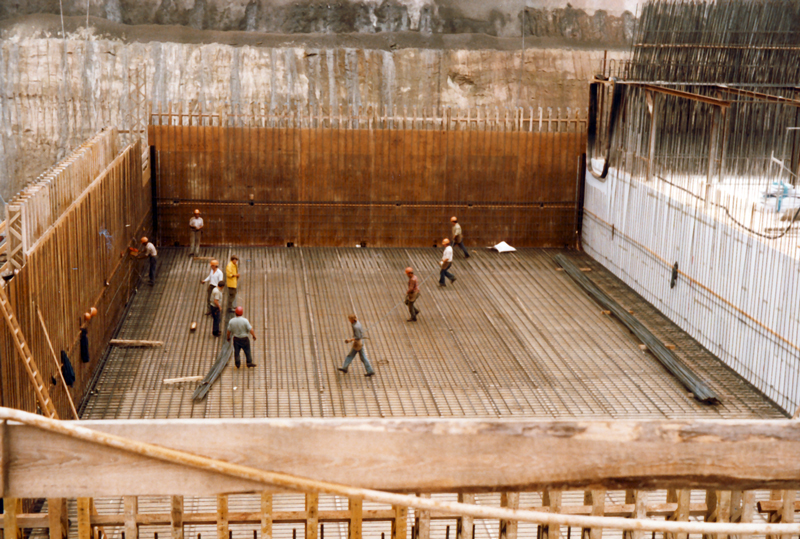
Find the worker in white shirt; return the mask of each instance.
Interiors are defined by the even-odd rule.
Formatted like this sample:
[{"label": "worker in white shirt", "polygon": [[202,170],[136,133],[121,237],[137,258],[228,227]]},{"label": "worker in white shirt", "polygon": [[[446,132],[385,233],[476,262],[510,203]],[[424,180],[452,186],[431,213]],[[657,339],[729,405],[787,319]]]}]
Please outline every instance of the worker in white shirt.
[{"label": "worker in white shirt", "polygon": [[202,229],[204,225],[203,219],[200,215],[200,210],[195,208],[193,215],[190,219],[189,223],[190,231],[190,249],[189,256],[198,256],[202,233]]},{"label": "worker in white shirt", "polygon": [[207,308],[206,315],[210,315],[211,311],[208,307],[210,303],[211,294],[214,289],[218,286],[220,282],[224,282],[224,277],[223,273],[219,268],[219,264],[218,260],[214,259],[210,261],[210,272],[206,279],[200,281],[201,284],[207,284],[207,293],[206,304]]},{"label": "worker in white shirt", "polygon": [[155,284],[156,269],[157,263],[157,251],[154,245],[149,241],[147,237],[141,237],[141,244],[144,245],[144,249],[137,255],[137,258],[149,258],[149,285],[152,286]]},{"label": "worker in white shirt", "polygon": [[451,274],[448,270],[451,267],[453,259],[453,250],[450,244],[450,240],[446,238],[442,240],[442,245],[444,248],[443,256],[440,265],[440,276],[439,285],[442,287],[446,286],[445,278],[448,278],[453,284],[456,280],[456,277]]}]

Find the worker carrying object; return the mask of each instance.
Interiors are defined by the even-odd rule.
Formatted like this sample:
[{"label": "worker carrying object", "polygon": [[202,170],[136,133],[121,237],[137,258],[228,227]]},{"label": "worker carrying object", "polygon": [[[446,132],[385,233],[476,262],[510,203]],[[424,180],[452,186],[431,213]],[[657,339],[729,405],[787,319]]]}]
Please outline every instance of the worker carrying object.
[{"label": "worker carrying object", "polygon": [[459,224],[456,216],[452,216],[450,220],[453,226],[452,231],[453,238],[452,242],[454,246],[459,246],[464,254],[465,258],[469,258],[470,256],[467,250],[464,245],[463,241],[463,237],[461,225]]},{"label": "worker carrying object", "polygon": [[195,209],[189,222],[190,232],[190,247],[189,256],[198,256],[202,234],[202,229],[204,225],[204,221],[200,215],[200,209]]},{"label": "worker carrying object", "polygon": [[405,303],[408,307],[410,317],[407,321],[412,322],[416,322],[420,310],[415,306],[415,302],[418,298],[420,294],[420,290],[418,278],[414,273],[413,268],[407,266],[405,273],[409,280],[406,295]]},{"label": "worker carrying object", "polygon": [[353,343],[350,353],[347,355],[343,366],[337,369],[346,374],[349,366],[356,354],[358,354],[366,370],[365,377],[372,377],[375,373],[366,355],[363,343],[364,333],[362,326],[355,314],[349,314],[348,319],[352,325],[353,339],[346,339],[344,343]]},{"label": "worker carrying object", "polygon": [[157,263],[157,251],[154,245],[149,241],[147,237],[142,237],[140,241],[144,248],[136,257],[138,259],[149,258],[149,285],[152,286],[155,284],[156,269]]},{"label": "worker carrying object", "polygon": [[[224,277],[222,272],[219,268],[219,261],[213,258],[210,262],[210,272],[206,279],[200,281],[201,284],[208,284],[207,292],[206,305],[210,304],[211,299],[210,299],[212,291],[217,288],[220,282],[224,282]],[[211,313],[210,309],[207,309],[206,315],[210,315]]]},{"label": "worker carrying object", "polygon": [[456,277],[451,274],[448,270],[452,265],[453,257],[453,250],[450,244],[450,240],[446,238],[442,240],[442,245],[444,248],[443,256],[440,262],[440,275],[439,286],[444,287],[446,286],[445,280],[446,276],[453,284],[456,280]]},{"label": "worker carrying object", "polygon": [[240,366],[240,351],[243,350],[245,354],[246,364],[248,368],[257,366],[253,360],[251,350],[248,334],[251,335],[254,341],[257,339],[253,328],[249,321],[243,317],[243,307],[240,306],[235,308],[235,317],[228,322],[227,339],[229,342],[233,334],[233,341],[235,365],[238,369]]}]

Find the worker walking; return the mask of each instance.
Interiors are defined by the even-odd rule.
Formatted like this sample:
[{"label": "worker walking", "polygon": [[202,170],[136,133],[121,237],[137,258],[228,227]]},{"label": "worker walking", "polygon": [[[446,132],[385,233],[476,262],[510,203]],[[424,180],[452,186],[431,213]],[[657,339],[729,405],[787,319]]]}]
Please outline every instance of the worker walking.
[{"label": "worker walking", "polygon": [[459,224],[456,216],[451,217],[451,222],[453,226],[452,230],[453,240],[453,245],[460,247],[464,254],[465,258],[469,258],[470,257],[469,253],[465,247],[463,241],[462,229],[460,224]]},{"label": "worker walking", "polygon": [[195,209],[189,222],[190,232],[190,249],[189,256],[198,256],[201,241],[202,231],[204,224],[202,217],[200,215],[200,209]]},{"label": "worker walking", "polygon": [[[206,304],[209,305],[211,300],[210,299],[212,291],[217,288],[220,282],[224,282],[224,277],[222,272],[219,268],[219,264],[218,260],[214,259],[210,261],[210,272],[206,279],[200,281],[201,284],[208,284]],[[205,314],[207,315],[211,314],[210,308]]]},{"label": "worker walking", "polygon": [[448,270],[452,265],[453,257],[453,250],[450,244],[450,240],[446,238],[442,240],[442,245],[444,249],[442,260],[440,262],[440,275],[439,286],[443,287],[446,286],[445,278],[448,278],[453,284],[456,280],[456,277],[451,274]]},{"label": "worker walking", "polygon": [[212,333],[214,337],[219,337],[221,333],[220,327],[222,308],[222,289],[224,286],[224,282],[220,281],[217,287],[216,287],[211,291],[210,298],[209,309],[213,319]]},{"label": "worker walking", "polygon": [[145,258],[149,258],[149,285],[153,286],[155,283],[157,260],[157,251],[154,245],[149,241],[147,237],[141,237],[141,244],[145,246],[143,250],[137,256],[138,259]]},{"label": "worker walking", "polygon": [[230,261],[226,267],[226,285],[228,289],[227,300],[227,312],[234,312],[235,306],[235,301],[237,293],[238,279],[240,276],[238,266],[239,261],[238,256],[234,255],[230,257]]},{"label": "worker walking", "polygon": [[227,339],[229,342],[233,334],[234,359],[236,368],[240,368],[240,351],[243,350],[246,358],[246,365],[249,369],[257,364],[253,361],[248,334],[251,335],[254,341],[257,339],[253,328],[247,319],[243,317],[243,307],[240,306],[235,308],[235,317],[229,321],[227,331]]},{"label": "worker walking", "polygon": [[352,314],[347,317],[352,326],[353,334],[353,339],[345,339],[345,343],[353,343],[350,353],[347,355],[343,366],[337,369],[346,374],[349,366],[356,354],[358,354],[366,370],[365,377],[372,377],[375,373],[366,355],[363,343],[363,329],[355,314]]},{"label": "worker walking", "polygon": [[419,284],[417,276],[413,273],[413,268],[407,266],[405,273],[409,279],[405,302],[408,307],[410,318],[406,321],[413,322],[417,322],[417,316],[420,311],[415,306],[415,301],[418,299],[420,292]]}]

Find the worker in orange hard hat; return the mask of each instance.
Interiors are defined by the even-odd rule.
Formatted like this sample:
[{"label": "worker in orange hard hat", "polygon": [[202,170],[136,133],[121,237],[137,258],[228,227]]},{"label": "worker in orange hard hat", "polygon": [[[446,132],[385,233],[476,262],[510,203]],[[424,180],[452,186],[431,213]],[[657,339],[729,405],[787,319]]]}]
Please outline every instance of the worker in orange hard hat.
[{"label": "worker in orange hard hat", "polygon": [[190,247],[189,256],[198,256],[201,241],[202,231],[204,224],[202,217],[200,215],[200,209],[195,209],[189,222],[190,232]]},{"label": "worker in orange hard hat", "polygon": [[147,237],[142,237],[140,241],[145,247],[141,250],[137,256],[138,259],[149,258],[149,285],[152,286],[155,284],[156,269],[157,263],[157,251],[154,245],[149,241]]},{"label": "worker in orange hard hat", "polygon": [[442,245],[444,248],[443,256],[440,262],[440,276],[439,285],[442,287],[446,286],[445,278],[448,278],[453,284],[456,280],[456,277],[451,274],[448,270],[451,267],[453,259],[453,250],[450,245],[450,241],[447,237],[442,240]]},{"label": "worker in orange hard hat", "polygon": [[470,257],[469,253],[465,247],[463,241],[463,237],[461,225],[459,224],[456,216],[452,216],[450,220],[452,224],[453,245],[460,247],[464,254],[465,258],[469,258]]},{"label": "worker in orange hard hat", "polygon": [[215,259],[210,260],[210,272],[206,279],[200,281],[201,284],[207,284],[207,298],[206,302],[207,308],[206,315],[212,314],[211,294],[221,281],[224,287],[224,277],[223,273],[219,268],[219,262]]},{"label": "worker in orange hard hat", "polygon": [[251,335],[254,341],[257,339],[253,328],[249,321],[243,317],[243,307],[239,306],[235,308],[235,317],[229,321],[227,331],[227,339],[229,342],[233,334],[233,343],[235,364],[238,369],[240,366],[240,351],[243,350],[245,354],[247,367],[255,367],[256,363],[253,361],[248,334]]},{"label": "worker in orange hard hat", "polygon": [[411,267],[406,267],[405,273],[409,280],[405,303],[408,307],[410,318],[406,321],[413,322],[417,322],[417,316],[420,311],[415,306],[415,301],[419,298],[420,290],[418,279]]}]

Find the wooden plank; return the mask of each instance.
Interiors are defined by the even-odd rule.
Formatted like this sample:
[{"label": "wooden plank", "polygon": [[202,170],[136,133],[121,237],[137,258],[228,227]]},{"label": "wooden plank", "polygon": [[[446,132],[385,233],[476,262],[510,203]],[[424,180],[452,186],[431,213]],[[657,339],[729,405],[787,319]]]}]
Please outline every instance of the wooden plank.
[{"label": "wooden plank", "polygon": [[91,510],[92,498],[87,498],[83,497],[77,499],[77,510],[78,532],[78,539],[93,539],[91,520]]},{"label": "wooden plank", "polygon": [[[605,503],[606,491],[603,489],[593,489],[595,490],[586,491],[584,495],[584,503],[591,506],[591,510],[590,514],[593,516],[604,516],[605,512]],[[601,539],[603,530],[600,528],[591,528],[585,531],[588,531],[588,539]]]},{"label": "wooden plank", "polygon": [[48,510],[49,539],[65,539],[68,535],[68,516],[66,498],[51,498],[47,500]]},{"label": "wooden plank", "polygon": [[348,532],[348,539],[362,539],[362,529],[363,507],[363,503],[361,499],[357,498],[350,498],[348,501],[348,505],[350,513],[350,518]]},{"label": "wooden plank", "polygon": [[[474,521],[472,517],[464,516],[459,516],[457,520],[456,529],[456,539],[473,539],[474,535],[473,534]],[[468,493],[458,493],[458,502],[460,503],[475,504],[475,495]]]},{"label": "wooden plank", "polygon": [[[557,513],[561,511],[562,492],[559,490],[553,490],[548,488],[544,490],[542,497],[543,503],[544,506],[548,507],[550,512]],[[542,531],[541,536],[542,539],[560,539],[560,526],[556,525],[545,525],[541,527]]]},{"label": "wooden plank", "polygon": [[184,501],[183,496],[171,496],[171,534],[172,539],[183,539],[184,535],[183,518]]},{"label": "wooden plank", "polygon": [[18,513],[21,513],[21,499],[5,497],[3,500],[4,513],[3,514],[3,520],[4,528],[3,539],[20,539],[22,536],[19,528],[19,524],[17,518]]},{"label": "wooden plank", "polygon": [[[630,518],[640,519],[646,517],[646,504],[647,494],[645,491],[635,490],[626,490],[626,502],[635,505],[635,508]],[[630,530],[622,535],[627,539],[642,539],[643,534],[641,530]]]},{"label": "wooden plank", "polygon": [[261,532],[260,539],[272,539],[273,531],[273,520],[272,516],[273,510],[273,501],[272,494],[268,492],[262,492],[261,497],[261,512],[260,510],[261,518]]},{"label": "wooden plank", "polygon": [[[499,539],[517,539],[518,522],[510,520],[499,520]],[[515,510],[519,508],[519,493],[515,492],[505,492],[501,492],[500,501],[500,506]]]},{"label": "wooden plank", "polygon": [[318,505],[319,499],[319,494],[315,493],[306,493],[305,498],[306,519],[305,526],[305,539],[318,539],[319,517],[319,509]]},{"label": "wooden plank", "polygon": [[139,526],[137,522],[138,506],[138,498],[135,496],[124,496],[123,500],[124,508],[124,527],[125,539],[138,539],[139,535]]},{"label": "wooden plank", "polygon": [[[415,519],[416,539],[430,539],[430,524],[431,516],[430,511],[422,510],[417,510],[415,513]],[[430,494],[425,493],[417,495],[421,498],[430,498]]]},{"label": "wooden plank", "polygon": [[[126,422],[90,422],[90,428],[226,460],[234,453],[239,454],[241,464],[361,486],[402,490],[464,490],[488,486],[501,488],[512,479],[515,485],[567,484],[578,488],[590,484],[621,485],[638,483],[646,479],[662,485],[758,485],[752,477],[768,477],[773,484],[797,484],[798,466],[790,456],[798,453],[800,424],[786,421],[707,421],[689,422],[651,421],[580,422],[494,421],[399,419],[387,424],[371,420],[330,419],[322,425],[309,420],[220,420],[186,420]],[[101,450],[82,441],[66,438],[21,425],[9,424],[9,477],[7,494],[24,493],[24,497],[91,495],[174,494],[162,486],[179,477],[189,493],[214,493],[253,490],[257,485],[189,471],[112,450]],[[364,447],[364,461],[352,467],[338,462],[329,447]],[[769,439],[770,453],[785,462],[778,470],[763,461],[764,439]],[[405,466],[423,457],[432,464],[421,472],[407,473]],[[95,481],[83,472],[90,463],[91,469],[107,478],[103,483]],[[78,457],[82,466],[63,466]],[[664,462],[670,462],[669,474],[665,473]],[[635,469],[637,478],[625,480]]]},{"label": "wooden plank", "polygon": [[393,506],[392,510],[393,514],[391,530],[391,539],[407,539],[408,508],[401,506]]},{"label": "wooden plank", "polygon": [[229,539],[229,534],[228,495],[217,495],[217,517],[216,521],[217,533],[217,539]]}]

